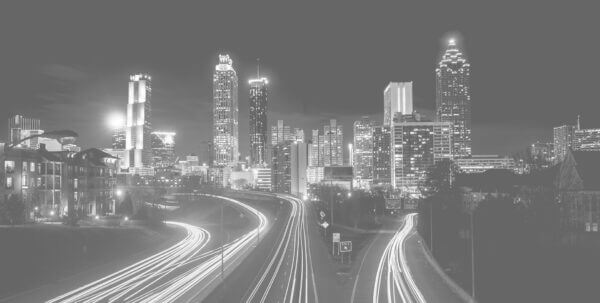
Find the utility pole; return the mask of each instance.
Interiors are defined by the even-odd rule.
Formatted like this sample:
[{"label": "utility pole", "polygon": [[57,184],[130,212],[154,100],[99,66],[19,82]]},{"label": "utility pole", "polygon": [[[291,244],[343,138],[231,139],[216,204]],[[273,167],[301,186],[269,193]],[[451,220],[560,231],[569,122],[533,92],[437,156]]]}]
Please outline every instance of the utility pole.
[{"label": "utility pole", "polygon": [[221,202],[220,224],[221,234],[221,278],[223,282],[224,280],[224,232],[223,223],[224,203],[226,202]]}]

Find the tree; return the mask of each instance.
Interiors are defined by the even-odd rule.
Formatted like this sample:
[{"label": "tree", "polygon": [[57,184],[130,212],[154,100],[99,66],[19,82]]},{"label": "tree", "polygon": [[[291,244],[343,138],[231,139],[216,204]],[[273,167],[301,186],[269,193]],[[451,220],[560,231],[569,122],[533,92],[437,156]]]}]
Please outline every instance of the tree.
[{"label": "tree", "polygon": [[21,197],[15,194],[10,194],[6,200],[2,208],[3,216],[7,221],[11,225],[20,224],[24,223],[25,219],[25,206],[23,202]]}]

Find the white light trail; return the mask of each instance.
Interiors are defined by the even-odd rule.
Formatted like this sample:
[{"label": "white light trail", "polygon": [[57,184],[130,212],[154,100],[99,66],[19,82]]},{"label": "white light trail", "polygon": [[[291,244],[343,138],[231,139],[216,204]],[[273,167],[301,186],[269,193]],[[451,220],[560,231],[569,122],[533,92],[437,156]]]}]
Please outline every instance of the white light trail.
[{"label": "white light trail", "polygon": [[[407,263],[405,251],[405,244],[406,240],[413,230],[415,223],[415,219],[417,215],[415,213],[406,215],[402,228],[395,234],[386,247],[379,262],[373,289],[372,303],[379,303],[384,294],[387,302],[394,302],[398,299],[402,302],[413,302],[424,303],[426,302],[421,292],[417,286],[413,278],[409,267]],[[381,293],[382,287],[384,292]]]},{"label": "white light trail", "polygon": [[[283,302],[318,302],[318,297],[316,289],[308,231],[306,223],[306,206],[303,201],[292,196],[276,194],[277,197],[286,201],[291,204],[291,212],[284,229],[283,235],[277,244],[273,252],[270,260],[255,283],[245,302],[272,302],[274,298],[268,299],[270,295],[279,298],[280,294],[275,293],[280,288],[272,288],[276,281],[282,282],[285,290],[283,294]],[[282,265],[286,259],[291,259],[289,267],[283,269]],[[283,273],[288,273],[287,280]],[[312,284],[308,282],[310,276]],[[312,294],[309,292],[312,285]]]},{"label": "white light trail", "polygon": [[[180,299],[195,287],[202,283],[201,291],[205,290],[215,280],[220,277],[219,272],[221,265],[221,247],[202,253],[200,253],[210,240],[210,233],[204,229],[188,224],[176,222],[167,222],[167,224],[174,225],[184,228],[187,232],[186,238],[169,248],[112,274],[48,301],[49,303],[60,302],[152,302],[173,302]],[[257,227],[224,246],[223,253],[223,258],[227,268],[253,247],[256,235],[264,231],[268,224],[266,216],[255,209],[239,201],[226,197],[201,194],[207,196],[227,201],[240,207],[255,215],[259,222]],[[197,291],[193,297],[201,293]]]}]

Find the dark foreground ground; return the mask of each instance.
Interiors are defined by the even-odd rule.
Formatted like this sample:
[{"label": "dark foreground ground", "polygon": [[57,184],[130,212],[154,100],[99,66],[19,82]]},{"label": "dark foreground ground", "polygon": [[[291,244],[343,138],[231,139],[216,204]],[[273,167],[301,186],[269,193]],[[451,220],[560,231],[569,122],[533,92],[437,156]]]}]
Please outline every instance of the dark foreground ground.
[{"label": "dark foreground ground", "polygon": [[14,294],[60,280],[73,275],[119,259],[141,256],[167,244],[176,242],[183,234],[178,231],[168,227],[150,229],[142,227],[71,227],[60,225],[34,225],[14,227],[0,227],[0,300],[9,297]]}]

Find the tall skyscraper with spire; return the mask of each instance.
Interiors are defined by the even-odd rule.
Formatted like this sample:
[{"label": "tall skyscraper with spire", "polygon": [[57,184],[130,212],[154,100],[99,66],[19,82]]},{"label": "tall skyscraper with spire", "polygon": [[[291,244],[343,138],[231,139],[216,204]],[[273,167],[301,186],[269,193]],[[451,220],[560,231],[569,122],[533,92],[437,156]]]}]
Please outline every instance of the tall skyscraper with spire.
[{"label": "tall skyscraper with spire", "polygon": [[267,91],[268,79],[264,77],[260,78],[260,67],[258,64],[257,69],[257,78],[249,80],[250,89],[249,96],[249,107],[250,111],[249,116],[250,161],[251,165],[264,165],[267,161],[266,149],[267,145]]},{"label": "tall skyscraper with spire", "polygon": [[221,54],[219,57],[219,62],[216,66],[213,76],[213,135],[214,161],[213,165],[218,166],[228,166],[237,162],[239,156],[238,115],[239,111],[238,106],[238,81],[236,72],[233,68],[231,59],[228,54]]},{"label": "tall skyscraper with spire", "polygon": [[452,153],[454,158],[469,157],[472,152],[471,123],[471,103],[470,80],[470,65],[463,54],[458,47],[454,39],[450,39],[446,50],[436,68],[436,120],[439,122],[450,122],[453,124],[452,137]]},{"label": "tall skyscraper with spire", "polygon": [[152,157],[151,142],[151,96],[152,88],[150,75],[146,74],[136,74],[130,76],[127,111],[125,138],[125,166],[133,168],[146,168],[151,166]]}]

